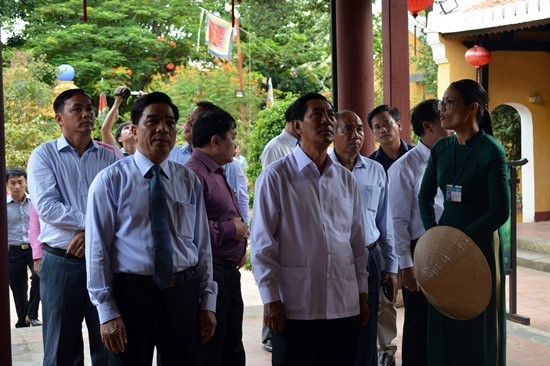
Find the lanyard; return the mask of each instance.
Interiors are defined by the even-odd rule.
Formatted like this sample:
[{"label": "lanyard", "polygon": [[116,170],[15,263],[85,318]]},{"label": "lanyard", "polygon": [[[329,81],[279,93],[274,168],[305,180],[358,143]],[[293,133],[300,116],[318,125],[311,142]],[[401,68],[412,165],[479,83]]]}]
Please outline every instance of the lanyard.
[{"label": "lanyard", "polygon": [[456,164],[455,159],[456,152],[457,138],[455,137],[453,144],[453,172],[454,176],[453,180],[452,185],[455,186],[460,175],[463,169],[466,164],[471,153],[474,149],[478,143],[485,134],[482,130],[481,133],[472,144],[466,156],[466,158],[463,163],[458,172],[457,174],[456,171]]}]

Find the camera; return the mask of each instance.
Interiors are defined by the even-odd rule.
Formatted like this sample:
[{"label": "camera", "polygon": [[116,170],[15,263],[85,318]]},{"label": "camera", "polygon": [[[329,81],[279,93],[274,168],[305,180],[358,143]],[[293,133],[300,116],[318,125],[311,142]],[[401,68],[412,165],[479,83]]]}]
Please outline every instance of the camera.
[{"label": "camera", "polygon": [[124,88],[119,92],[121,93],[115,93],[115,96],[122,96],[123,99],[127,99],[131,96],[135,96],[139,95],[139,92],[137,91],[132,91],[128,88]]}]

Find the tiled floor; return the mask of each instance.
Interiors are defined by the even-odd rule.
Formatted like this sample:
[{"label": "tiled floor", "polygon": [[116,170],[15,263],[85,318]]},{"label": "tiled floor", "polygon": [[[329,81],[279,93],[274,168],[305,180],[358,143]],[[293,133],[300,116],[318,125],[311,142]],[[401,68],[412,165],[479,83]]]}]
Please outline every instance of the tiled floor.
[{"label": "tiled floor", "polygon": [[544,222],[522,223],[517,224],[517,235],[522,236],[544,240],[550,241],[550,221],[542,221]]}]

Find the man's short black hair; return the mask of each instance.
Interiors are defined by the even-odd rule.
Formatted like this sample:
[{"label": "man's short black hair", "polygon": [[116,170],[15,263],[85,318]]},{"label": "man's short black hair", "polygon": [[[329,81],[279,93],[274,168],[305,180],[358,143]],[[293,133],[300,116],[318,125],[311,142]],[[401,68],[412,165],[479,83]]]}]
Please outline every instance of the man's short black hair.
[{"label": "man's short black hair", "polygon": [[204,111],[215,109],[219,109],[221,108],[212,103],[208,101],[198,101],[200,102],[196,102],[196,106],[200,108],[206,110]]},{"label": "man's short black hair", "polygon": [[55,99],[53,104],[53,108],[56,114],[58,114],[62,111],[66,101],[76,95],[85,95],[92,103],[92,99],[91,96],[86,93],[83,89],[70,89],[64,91],[58,95]]},{"label": "man's short black hair", "polygon": [[13,177],[18,177],[23,176],[27,181],[27,174],[25,170],[19,167],[12,167],[6,170],[6,181],[7,183],[9,179]]},{"label": "man's short black hair", "polygon": [[367,119],[369,126],[372,131],[372,119],[377,115],[380,113],[384,112],[388,112],[390,115],[395,121],[395,122],[399,122],[400,120],[400,111],[396,108],[389,105],[384,105],[379,106],[375,108],[368,114]]},{"label": "man's short black hair", "polygon": [[423,122],[432,123],[439,120],[438,99],[429,99],[420,103],[411,110],[410,119],[413,129],[416,136],[421,137],[425,134],[425,130],[423,126]]},{"label": "man's short black hair", "polygon": [[290,103],[285,112],[284,116],[286,123],[290,123],[292,120],[291,116],[292,114],[292,108],[294,104],[295,103]]},{"label": "man's short black hair", "polygon": [[[303,121],[308,108],[307,102],[311,100],[323,100],[328,102],[332,106],[324,96],[318,93],[314,92],[310,92],[305,94],[304,94],[294,101],[291,106],[290,119],[293,120],[298,120]],[[286,112],[285,117],[286,119]]]},{"label": "man's short black hair", "polygon": [[171,108],[173,112],[176,123],[179,118],[179,111],[176,105],[173,104],[170,97],[166,94],[161,92],[152,92],[145,95],[137,99],[134,103],[132,107],[131,114],[131,119],[133,124],[137,126],[145,108],[150,104],[159,103],[168,104]]},{"label": "man's short black hair", "polygon": [[125,127],[132,124],[131,122],[124,122],[117,127],[115,134],[115,140],[117,144],[121,147],[122,147],[122,143],[119,140],[122,131],[124,127]]},{"label": "man's short black hair", "polygon": [[236,123],[234,118],[227,112],[219,108],[206,111],[200,115],[193,126],[193,138],[192,142],[194,147],[201,148],[209,144],[212,137],[215,136],[219,136],[223,139],[225,139],[226,133],[232,129],[236,128]]}]

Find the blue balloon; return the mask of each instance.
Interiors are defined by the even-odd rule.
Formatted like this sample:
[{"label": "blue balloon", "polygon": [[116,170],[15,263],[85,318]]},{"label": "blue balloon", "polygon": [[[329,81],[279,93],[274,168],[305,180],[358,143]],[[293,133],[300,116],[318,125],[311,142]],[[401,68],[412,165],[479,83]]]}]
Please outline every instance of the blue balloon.
[{"label": "blue balloon", "polygon": [[58,80],[63,81],[71,81],[74,79],[75,75],[75,69],[71,66],[67,64],[62,64],[57,67],[57,76]]}]

